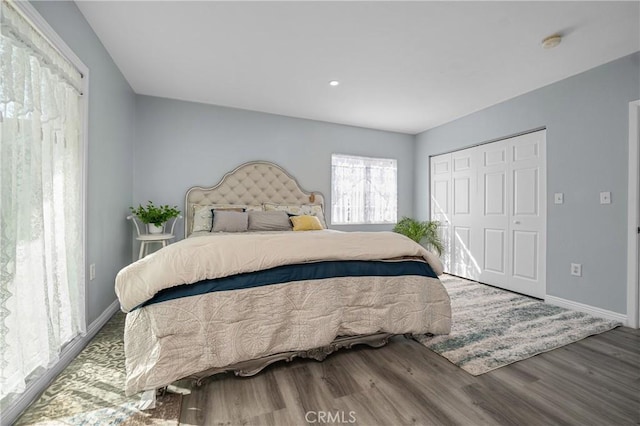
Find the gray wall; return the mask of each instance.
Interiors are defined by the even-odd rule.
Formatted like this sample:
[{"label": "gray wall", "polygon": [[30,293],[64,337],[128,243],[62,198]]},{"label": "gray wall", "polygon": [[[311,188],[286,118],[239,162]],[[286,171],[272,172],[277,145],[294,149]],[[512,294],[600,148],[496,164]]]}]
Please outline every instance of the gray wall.
[{"label": "gray wall", "polygon": [[114,281],[116,273],[131,260],[131,225],[125,219],[132,201],[132,177],[133,173],[132,144],[135,128],[135,95],[103,46],[74,3],[66,1],[45,1],[31,3],[90,70],[89,107],[87,234],[88,251],[86,262],[96,264],[96,280],[87,281],[88,324],[94,321],[116,298],[114,291]]},{"label": "gray wall", "polygon": [[[628,102],[640,99],[640,53],[636,53],[422,133],[416,136],[415,177],[415,210],[418,217],[427,218],[429,214],[429,156],[447,152],[543,126],[547,128],[548,211],[547,216],[547,294],[619,313],[626,313],[626,239],[628,164]],[[569,272],[570,262],[583,264],[583,277],[572,277]],[[612,191],[612,205],[599,205],[600,191]],[[552,199],[555,192],[564,192],[564,205],[555,205]]]},{"label": "gray wall", "polygon": [[[136,140],[134,146],[134,199],[136,203],[144,203],[148,200],[164,204],[177,204],[183,210],[184,196],[187,189],[193,185],[212,186],[227,172],[246,161],[265,160],[277,163],[297,178],[303,189],[323,192],[326,197],[328,217],[330,212],[331,153],[340,153],[398,159],[398,195],[399,215],[411,215],[413,211],[413,166],[414,136],[374,130],[216,106],[138,95],[136,114]],[[329,226],[344,230],[384,230],[392,227],[384,225],[354,226]],[[182,227],[178,233],[182,236]]]},{"label": "gray wall", "polygon": [[[88,322],[94,321],[114,299],[113,284],[115,273],[131,260],[131,225],[124,221],[129,205],[150,200],[182,206],[185,189],[195,184],[210,185],[216,183],[224,173],[243,162],[258,159],[274,161],[295,175],[305,189],[322,191],[330,203],[330,154],[335,152],[362,155],[397,158],[399,170],[399,216],[416,214],[420,218],[428,218],[428,196],[429,156],[465,147],[542,126],[547,126],[548,174],[548,195],[565,192],[565,205],[554,205],[549,197],[548,222],[547,287],[548,294],[622,313],[626,310],[626,261],[627,111],[629,101],[640,98],[640,54],[634,54],[420,134],[412,136],[193,103],[135,95],[73,2],[33,2],[34,6],[90,69],[87,263],[96,263],[98,277],[88,283]],[[613,205],[598,205],[597,193],[612,190]],[[570,277],[569,262],[583,263],[583,278]],[[385,225],[339,229],[389,229]]]}]

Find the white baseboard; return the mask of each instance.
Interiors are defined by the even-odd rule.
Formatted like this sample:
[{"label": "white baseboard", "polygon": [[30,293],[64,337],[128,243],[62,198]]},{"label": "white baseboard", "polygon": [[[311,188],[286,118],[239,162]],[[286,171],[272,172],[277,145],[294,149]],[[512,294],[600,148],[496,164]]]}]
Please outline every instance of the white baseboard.
[{"label": "white baseboard", "polygon": [[[97,318],[91,323],[87,329],[86,336],[84,337],[90,336],[89,340],[94,337],[97,333],[115,313],[119,310],[120,306],[119,302],[117,299]],[[87,345],[85,344],[83,347]]]},{"label": "white baseboard", "polygon": [[118,300],[115,300],[97,319],[90,324],[85,335],[77,338],[69,343],[62,351],[57,363],[36,380],[28,384],[26,389],[16,400],[3,410],[1,420],[2,425],[12,425],[22,413],[30,405],[77,356],[86,346],[95,335],[118,310],[120,306]]},{"label": "white baseboard", "polygon": [[592,306],[561,298],[553,296],[545,295],[545,301],[546,303],[564,308],[586,313],[598,317],[622,322],[626,327],[628,324],[628,320],[627,315],[614,312]]}]

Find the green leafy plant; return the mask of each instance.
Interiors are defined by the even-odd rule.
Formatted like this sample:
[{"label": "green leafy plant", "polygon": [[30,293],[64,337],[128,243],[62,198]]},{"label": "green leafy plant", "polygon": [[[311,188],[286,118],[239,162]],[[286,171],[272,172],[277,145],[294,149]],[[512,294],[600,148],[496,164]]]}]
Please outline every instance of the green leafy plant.
[{"label": "green leafy plant", "polygon": [[144,224],[152,224],[158,226],[162,226],[167,221],[172,218],[178,217],[181,213],[177,206],[170,207],[169,205],[156,206],[152,201],[148,201],[148,205],[144,206],[140,205],[136,208],[130,207],[132,213],[140,219]]},{"label": "green leafy plant", "polygon": [[403,217],[396,225],[392,231],[399,233],[408,237],[419,244],[424,244],[427,248],[432,247],[441,256],[444,249],[442,241],[438,233],[438,227],[439,223],[436,221],[420,221],[407,217]]}]

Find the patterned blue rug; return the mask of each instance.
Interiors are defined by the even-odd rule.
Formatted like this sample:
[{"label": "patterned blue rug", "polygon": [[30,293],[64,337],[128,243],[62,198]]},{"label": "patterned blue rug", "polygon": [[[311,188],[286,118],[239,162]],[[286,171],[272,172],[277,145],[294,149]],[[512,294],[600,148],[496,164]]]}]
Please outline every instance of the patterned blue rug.
[{"label": "patterned blue rug", "polygon": [[444,275],[440,278],[450,295],[452,308],[452,329],[450,335],[418,337],[417,341],[473,375],[479,375],[504,366],[612,329],[623,324],[616,321],[609,320],[543,303],[539,300],[520,295],[453,276]]},{"label": "patterned blue rug", "polygon": [[157,409],[142,411],[138,410],[139,395],[128,397],[124,395],[125,363],[123,336],[125,315],[117,312],[79,355],[55,380],[49,387],[25,412],[16,422],[16,426],[36,425],[41,426],[47,425],[100,426],[128,426],[151,425],[174,426],[179,423],[182,398],[180,395],[168,393],[158,398]]}]

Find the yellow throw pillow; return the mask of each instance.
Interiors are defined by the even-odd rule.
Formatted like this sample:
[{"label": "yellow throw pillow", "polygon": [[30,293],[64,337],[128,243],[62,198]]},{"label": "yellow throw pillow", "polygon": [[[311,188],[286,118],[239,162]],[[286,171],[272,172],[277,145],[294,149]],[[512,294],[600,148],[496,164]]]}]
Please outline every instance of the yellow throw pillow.
[{"label": "yellow throw pillow", "polygon": [[304,215],[296,216],[289,217],[293,225],[293,231],[300,231],[319,230],[323,229],[322,225],[319,220],[316,216]]}]

